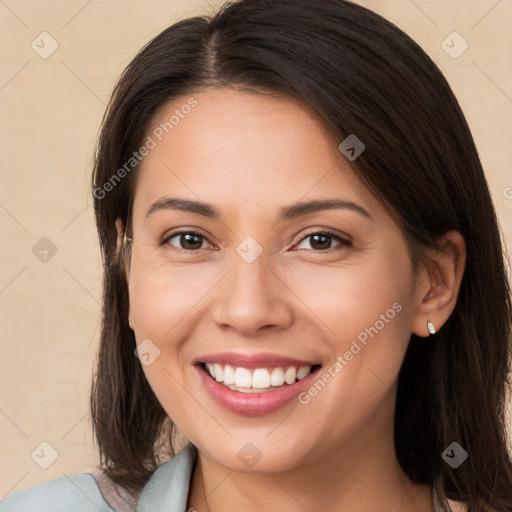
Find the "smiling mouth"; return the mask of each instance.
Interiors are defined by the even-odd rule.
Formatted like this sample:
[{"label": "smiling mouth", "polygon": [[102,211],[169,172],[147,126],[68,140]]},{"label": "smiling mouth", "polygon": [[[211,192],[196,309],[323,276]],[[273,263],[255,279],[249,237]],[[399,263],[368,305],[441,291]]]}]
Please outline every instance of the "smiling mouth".
[{"label": "smiling mouth", "polygon": [[230,390],[245,393],[264,393],[269,392],[289,386],[305,378],[312,373],[316,372],[322,365],[318,364],[307,366],[297,366],[289,365],[281,367],[263,368],[251,368],[237,367],[226,364],[199,362],[198,366],[212,379]]}]

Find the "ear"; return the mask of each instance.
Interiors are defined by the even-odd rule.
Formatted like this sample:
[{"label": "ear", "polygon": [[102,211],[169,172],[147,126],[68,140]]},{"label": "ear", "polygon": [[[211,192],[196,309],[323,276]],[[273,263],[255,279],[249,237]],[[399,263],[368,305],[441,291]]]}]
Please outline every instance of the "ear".
[{"label": "ear", "polygon": [[412,332],[421,337],[426,337],[430,335],[427,324],[428,320],[432,323],[437,333],[452,314],[455,307],[465,267],[466,257],[466,245],[463,237],[460,232],[453,230],[445,233],[439,240],[442,251],[432,251],[430,268],[425,271],[424,279],[418,288],[417,303],[412,326]]},{"label": "ear", "polygon": [[[117,231],[117,246],[116,253],[119,255],[124,242],[125,229],[122,221],[120,218],[116,218],[115,224]],[[128,316],[129,324],[130,328],[133,330],[132,320],[131,316],[131,312],[129,312],[129,318]],[[129,281],[129,266],[125,264],[125,269],[127,278]]]}]

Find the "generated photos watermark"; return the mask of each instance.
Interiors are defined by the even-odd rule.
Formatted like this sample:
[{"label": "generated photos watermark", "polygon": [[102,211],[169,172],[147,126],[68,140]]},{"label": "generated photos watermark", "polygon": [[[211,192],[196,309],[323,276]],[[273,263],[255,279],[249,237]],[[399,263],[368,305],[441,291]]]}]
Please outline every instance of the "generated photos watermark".
[{"label": "generated photos watermark", "polygon": [[194,97],[190,97],[188,101],[175,110],[173,115],[166,121],[161,123],[151,131],[151,135],[148,135],[144,143],[138,151],[134,151],[131,157],[101,186],[94,189],[93,194],[95,198],[101,200],[110,192],[149,154],[151,150],[157,147],[158,143],[162,141],[165,135],[170,133],[192,110],[198,103]]},{"label": "generated photos watermark", "polygon": [[302,404],[307,404],[323,390],[329,382],[339,374],[349,363],[358,354],[368,345],[369,337],[373,339],[403,308],[400,303],[396,302],[385,313],[380,315],[378,320],[371,326],[366,328],[357,335],[357,340],[353,340],[348,350],[338,356],[335,362],[322,372],[322,373],[309,388],[298,395],[298,401]]}]

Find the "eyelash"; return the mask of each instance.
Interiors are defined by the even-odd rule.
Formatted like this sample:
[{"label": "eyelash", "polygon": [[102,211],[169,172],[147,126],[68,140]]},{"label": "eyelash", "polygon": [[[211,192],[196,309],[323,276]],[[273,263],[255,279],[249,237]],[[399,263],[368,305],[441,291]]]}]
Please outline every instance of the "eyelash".
[{"label": "eyelash", "polygon": [[[204,240],[208,240],[205,236],[199,233],[192,231],[178,231],[165,236],[160,245],[165,246],[172,247],[172,250],[188,253],[198,252],[202,249],[189,250],[189,249],[178,248],[167,243],[172,239],[181,235],[186,235],[188,234],[200,237]],[[315,235],[327,235],[338,240],[342,247],[350,248],[353,244],[348,240],[342,237],[333,231],[328,229],[319,231],[313,231],[303,236],[296,245],[298,245],[306,239]],[[331,253],[334,248],[331,247],[326,250],[316,250],[312,249],[310,250],[316,253]]]}]

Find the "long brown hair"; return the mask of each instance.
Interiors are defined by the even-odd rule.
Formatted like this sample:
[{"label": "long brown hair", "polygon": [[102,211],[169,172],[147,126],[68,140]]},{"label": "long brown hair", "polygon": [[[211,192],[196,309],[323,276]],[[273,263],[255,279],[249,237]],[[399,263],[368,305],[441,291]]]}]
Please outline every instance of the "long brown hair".
[{"label": "long brown hair", "polygon": [[[432,484],[440,474],[448,498],[467,502],[469,512],[482,511],[484,502],[500,512],[512,512],[512,463],[507,443],[505,404],[511,358],[512,305],[499,227],[483,169],[468,125],[448,82],[427,54],[400,29],[374,12],[345,0],[243,0],[226,4],[214,17],[193,17],[173,24],[148,43],[127,67],[115,87],[102,123],[96,150],[92,188],[97,226],[104,264],[103,316],[99,354],[91,395],[92,420],[103,469],[112,480],[129,489],[140,490],[157,466],[176,453],[176,430],[148,384],[139,360],[134,356],[135,338],[128,324],[128,296],[125,269],[118,256],[116,218],[128,219],[133,198],[136,167],[113,177],[142,145],[157,111],[173,99],[207,87],[237,87],[266,93],[291,95],[314,108],[340,142],[353,133],[367,146],[352,167],[362,181],[389,211],[406,236],[415,269],[427,264],[425,248],[437,246],[437,238],[448,230],[459,230],[465,238],[467,250],[466,266],[455,310],[441,330],[426,342],[413,334],[399,375],[396,409],[395,440],[397,457],[404,471],[415,482]],[[441,452],[455,440],[470,454],[467,460],[454,470],[441,457]]]}]

